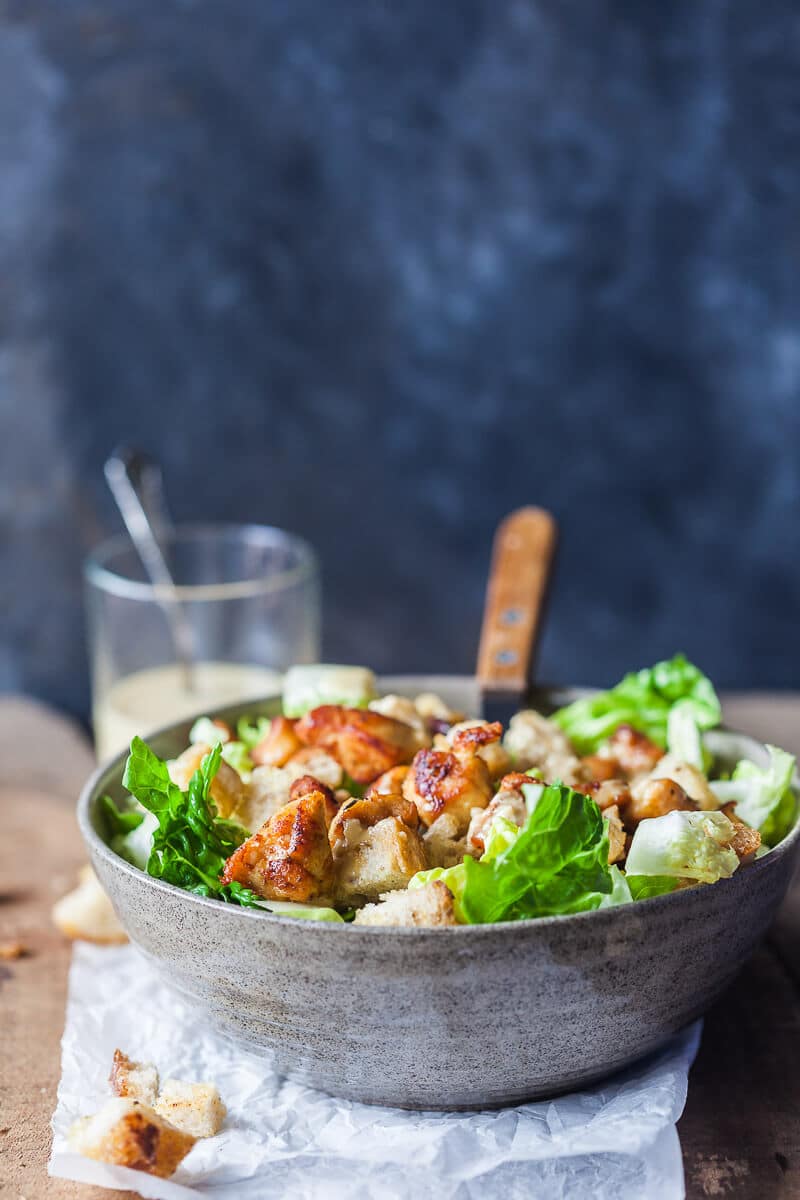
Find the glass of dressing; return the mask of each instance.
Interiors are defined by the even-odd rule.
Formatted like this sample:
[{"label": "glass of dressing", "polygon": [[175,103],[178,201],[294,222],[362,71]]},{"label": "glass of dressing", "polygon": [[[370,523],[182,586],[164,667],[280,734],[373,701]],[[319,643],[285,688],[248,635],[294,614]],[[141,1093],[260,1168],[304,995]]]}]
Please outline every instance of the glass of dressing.
[{"label": "glass of dressing", "polygon": [[[126,749],[134,735],[145,736],[160,726],[241,700],[255,699],[280,691],[283,671],[294,663],[318,661],[320,654],[320,597],[318,564],[311,546],[303,540],[280,529],[262,525],[194,524],[178,526],[164,535],[161,544],[176,587],[163,588],[148,581],[137,551],[126,534],[105,542],[89,557],[85,569],[94,735],[99,760]],[[189,669],[177,659],[170,615],[178,604],[193,654]]]}]

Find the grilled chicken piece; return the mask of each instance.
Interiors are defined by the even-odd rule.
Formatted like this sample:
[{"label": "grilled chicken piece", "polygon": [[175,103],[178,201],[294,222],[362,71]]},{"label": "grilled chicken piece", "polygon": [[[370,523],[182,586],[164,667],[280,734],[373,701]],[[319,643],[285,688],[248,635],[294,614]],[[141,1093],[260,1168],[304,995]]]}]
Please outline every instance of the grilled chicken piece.
[{"label": "grilled chicken piece", "polygon": [[635,825],[645,819],[661,817],[672,811],[679,810],[695,811],[699,807],[686,793],[680,785],[671,779],[648,779],[633,788],[630,799],[624,808],[623,814],[625,822],[628,826]]},{"label": "grilled chicken piece", "polygon": [[649,772],[663,755],[664,751],[646,736],[628,724],[620,724],[609,739],[609,754],[616,759],[626,774],[631,777]]},{"label": "grilled chicken piece", "polygon": [[[246,797],[246,788],[237,771],[222,759],[209,790],[210,796],[216,806],[219,816],[226,819],[232,816],[244,805]],[[185,792],[188,788],[191,779],[203,760],[211,751],[211,747],[203,743],[193,743],[177,759],[168,764],[170,779]]]},{"label": "grilled chicken piece", "polygon": [[476,752],[486,763],[493,781],[500,778],[511,769],[512,763],[510,755],[501,743],[502,726],[499,737],[494,737],[493,732],[486,733],[494,730],[494,726],[479,720],[466,720],[452,726],[446,734],[447,743],[458,753],[459,750]]},{"label": "grilled chicken piece", "polygon": [[590,755],[580,759],[580,779],[586,782],[597,783],[622,778],[624,773],[618,760],[612,756]]},{"label": "grilled chicken piece", "polygon": [[304,745],[295,732],[296,721],[282,716],[278,716],[273,719],[266,735],[251,751],[251,758],[256,766],[275,766],[282,767]]},{"label": "grilled chicken piece", "polygon": [[268,820],[259,831],[244,842],[227,861],[222,876],[222,883],[238,882],[265,898],[323,905],[332,903],[334,887],[334,864],[328,837],[328,826],[335,803],[329,789],[310,777],[304,777],[291,785],[296,796]]},{"label": "grilled chicken piece", "polygon": [[533,767],[541,770],[545,778],[551,782],[560,781],[566,784],[573,784],[580,776],[580,763],[566,735],[550,720],[534,710],[521,710],[512,717],[503,742],[517,770],[523,771]]},{"label": "grilled chicken piece", "polygon": [[609,844],[608,864],[620,862],[625,859],[627,848],[627,839],[619,811],[619,807],[612,805],[605,810],[603,814],[608,822]]},{"label": "grilled chicken piece", "polygon": [[628,782],[619,778],[613,778],[602,781],[594,780],[577,785],[579,791],[595,800],[601,811],[616,805],[619,809],[623,809],[631,802],[631,789]]},{"label": "grilled chicken piece", "polygon": [[415,750],[431,745],[431,735],[424,719],[417,710],[413,701],[409,698],[390,693],[370,702],[368,706],[369,710],[393,718],[410,726],[414,730]]},{"label": "grilled chicken piece", "polygon": [[736,803],[732,801],[722,806],[720,810],[727,816],[734,826],[734,837],[730,844],[732,849],[736,852],[741,864],[744,865],[752,861],[761,844],[761,833],[749,826],[736,815]]},{"label": "grilled chicken piece", "polygon": [[480,855],[485,849],[485,841],[490,825],[496,816],[500,816],[512,822],[521,828],[527,820],[528,812],[522,789],[523,785],[537,782],[526,774],[514,772],[503,777],[499,789],[485,809],[475,811],[472,816],[467,834],[468,852]]},{"label": "grilled chicken piece", "polygon": [[296,723],[296,733],[307,744],[321,747],[335,757],[350,777],[358,783],[369,783],[390,768],[410,761],[417,747],[415,730],[403,722],[376,712],[333,705],[323,705],[306,714]]},{"label": "grilled chicken piece", "polygon": [[416,753],[403,786],[405,797],[414,802],[424,824],[429,826],[444,813],[454,816],[458,836],[463,836],[469,827],[472,810],[485,808],[490,801],[493,789],[490,771],[484,759],[478,752],[482,747],[495,741],[501,736],[502,727],[498,722],[464,729],[454,737],[452,751],[424,749]]},{"label": "grilled chicken piece", "polygon": [[[682,761],[673,754],[665,754],[657,763],[647,778],[654,779],[671,779],[680,785],[690,798],[695,801],[700,808],[706,810],[717,810],[719,803],[711,788],[705,775],[697,767]],[[636,786],[643,781],[639,780]]]}]

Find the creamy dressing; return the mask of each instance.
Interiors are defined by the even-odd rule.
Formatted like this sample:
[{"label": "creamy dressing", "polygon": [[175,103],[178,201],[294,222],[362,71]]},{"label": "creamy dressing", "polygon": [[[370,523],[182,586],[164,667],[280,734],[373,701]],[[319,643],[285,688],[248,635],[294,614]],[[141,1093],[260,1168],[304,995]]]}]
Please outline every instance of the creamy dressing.
[{"label": "creamy dressing", "polygon": [[243,664],[216,662],[203,662],[195,665],[193,671],[194,689],[190,692],[185,689],[180,664],[169,664],[140,671],[119,680],[107,692],[96,699],[93,709],[93,719],[97,757],[102,760],[125,749],[135,735],[143,736],[164,725],[229,704],[280,692],[282,685],[282,674],[268,668]]}]

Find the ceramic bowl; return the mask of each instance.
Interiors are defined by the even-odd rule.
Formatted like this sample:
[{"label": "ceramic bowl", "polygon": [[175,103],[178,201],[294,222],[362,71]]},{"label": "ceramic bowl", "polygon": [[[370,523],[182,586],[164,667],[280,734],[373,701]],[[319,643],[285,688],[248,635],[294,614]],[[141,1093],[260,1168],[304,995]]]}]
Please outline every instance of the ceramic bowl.
[{"label": "ceramic bowl", "polygon": [[[725,881],[625,906],[576,915],[478,927],[388,929],[300,921],[248,910],[197,897],[145,875],[117,856],[103,841],[97,800],[104,792],[120,799],[124,754],[97,770],[79,799],[79,823],[95,869],[131,939],[158,972],[212,1027],[248,1050],[269,1055],[280,1072],[334,1094],[364,1102],[422,1109],[460,1109],[501,1105],[578,1088],[611,1073],[654,1049],[707,1009],[734,977],[767,929],[789,885],[798,856],[799,826],[775,850]],[[383,688],[408,694],[434,689],[463,710],[477,712],[473,681],[453,676],[382,680]],[[720,729],[711,735],[714,752],[731,763],[743,755],[764,762],[765,748],[747,736]],[[182,721],[147,739],[161,757],[173,757],[186,745],[191,721]],[[232,721],[245,712],[275,713],[278,699],[220,709],[218,715]],[[563,691],[540,692],[535,703],[546,711],[577,694]]]}]

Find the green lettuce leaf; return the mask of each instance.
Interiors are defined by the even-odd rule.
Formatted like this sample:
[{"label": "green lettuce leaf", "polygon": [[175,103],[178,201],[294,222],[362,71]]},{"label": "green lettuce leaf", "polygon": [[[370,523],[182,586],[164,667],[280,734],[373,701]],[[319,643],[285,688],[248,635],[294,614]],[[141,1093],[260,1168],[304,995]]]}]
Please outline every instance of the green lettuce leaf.
[{"label": "green lettuce leaf", "polygon": [[626,860],[627,879],[637,876],[669,876],[677,879],[686,878],[709,884],[730,876],[739,867],[739,859],[730,844],[734,835],[733,823],[720,811],[673,811],[663,816],[641,821],[634,833]]},{"label": "green lettuce leaf", "polygon": [[335,910],[329,907],[308,905],[285,901],[265,900],[259,902],[258,907],[278,915],[314,921],[333,922],[344,923],[344,917]]},{"label": "green lettuce leaf", "polygon": [[676,703],[669,711],[667,722],[667,749],[669,754],[679,761],[695,767],[705,774],[711,763],[711,756],[705,748],[693,702],[689,700]]},{"label": "green lettuce leaf", "polygon": [[645,875],[626,875],[626,882],[633,900],[638,901],[670,893],[679,886],[679,880],[673,876]]},{"label": "green lettuce leaf", "polygon": [[237,724],[237,737],[239,742],[243,744],[248,754],[268,734],[271,724],[271,717],[259,717],[252,721],[246,717],[242,717]]},{"label": "green lettuce leaf", "polygon": [[602,814],[592,799],[558,784],[545,787],[521,830],[503,818],[495,819],[487,837],[487,851],[479,862],[469,857],[455,867],[418,873],[409,886],[417,887],[438,878],[445,882],[454,897],[457,919],[464,923],[479,924],[578,912],[596,908],[613,892],[614,880],[608,865],[608,836]]},{"label": "green lettuce leaf", "polygon": [[123,785],[157,821],[146,866],[148,874],[194,893],[248,906],[258,906],[261,898],[237,883],[222,886],[220,878],[226,860],[249,834],[233,822],[220,819],[208,791],[220,763],[222,746],[218,743],[204,759],[184,792],[170,780],[167,764],[156,756],[140,738],[133,738],[123,777]]},{"label": "green lettuce leaf", "polygon": [[680,653],[669,660],[657,663],[652,667],[628,674],[613,689],[580,699],[557,711],[552,718],[567,735],[580,755],[592,753],[609,737],[620,724],[628,723],[661,746],[666,746],[669,712],[678,702],[685,706],[684,711],[692,713],[699,730],[708,729],[718,724],[721,716],[720,703],[710,680]]},{"label": "green lettuce leaf", "polygon": [[138,827],[144,819],[144,813],[133,809],[129,810],[120,810],[109,795],[103,795],[99,801],[99,806],[105,822],[107,837],[124,836]]},{"label": "green lettuce leaf", "polygon": [[767,745],[770,758],[767,768],[760,768],[750,760],[740,760],[728,781],[713,781],[710,785],[720,804],[736,801],[736,815],[752,827],[759,830],[766,845],[774,846],[786,835],[794,822],[797,810],[797,801],[791,786],[795,767],[795,757],[772,745]]}]

